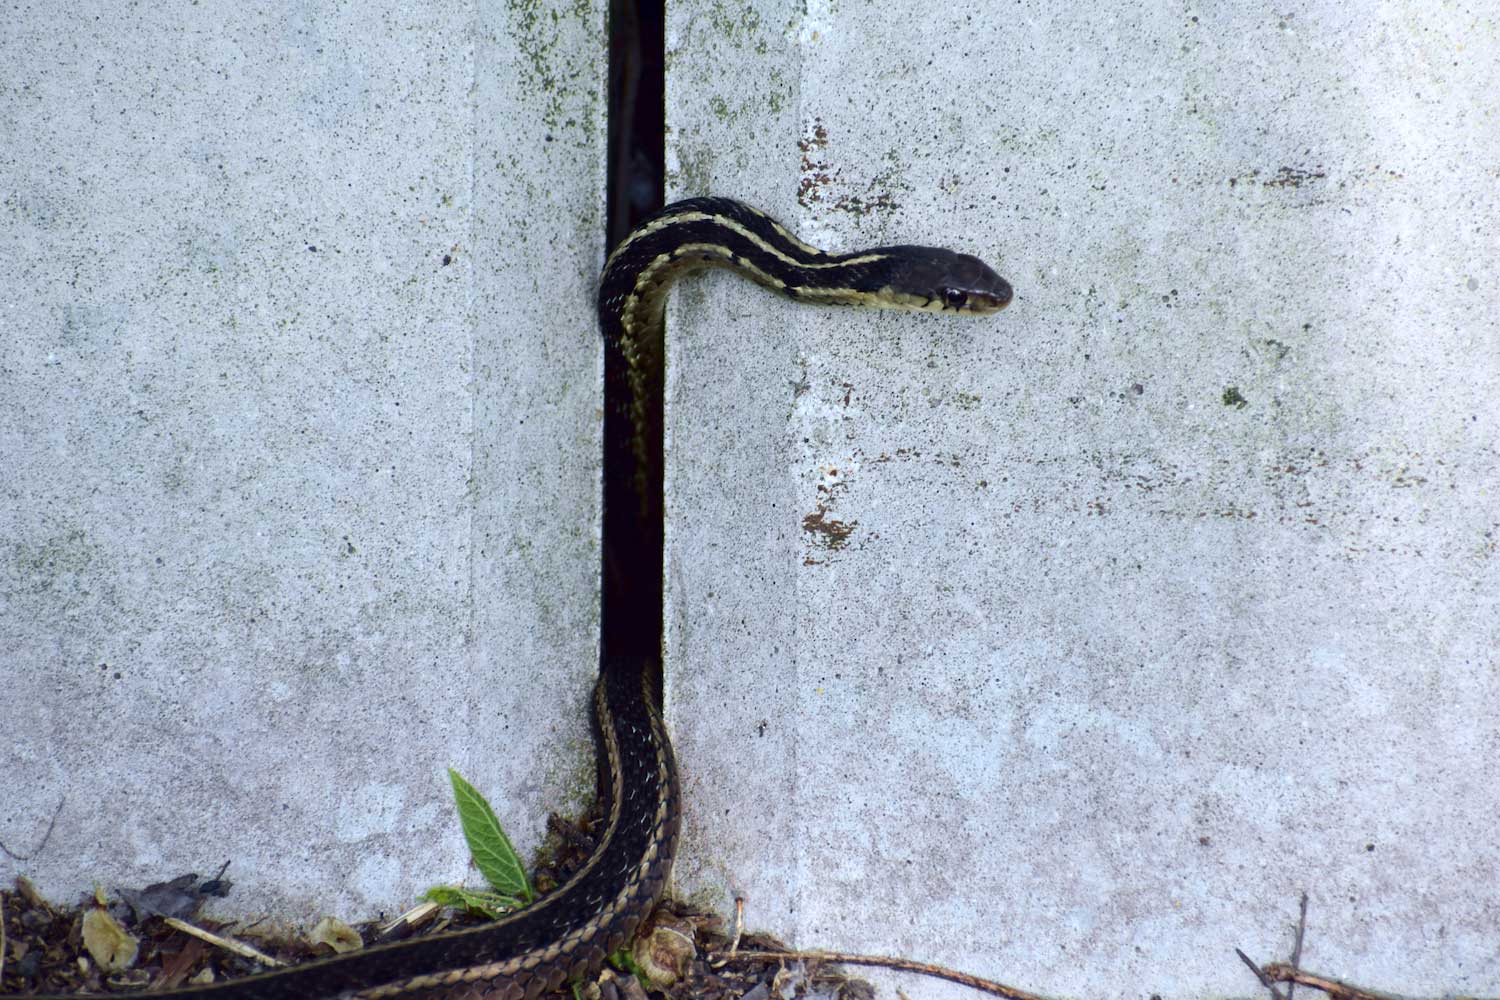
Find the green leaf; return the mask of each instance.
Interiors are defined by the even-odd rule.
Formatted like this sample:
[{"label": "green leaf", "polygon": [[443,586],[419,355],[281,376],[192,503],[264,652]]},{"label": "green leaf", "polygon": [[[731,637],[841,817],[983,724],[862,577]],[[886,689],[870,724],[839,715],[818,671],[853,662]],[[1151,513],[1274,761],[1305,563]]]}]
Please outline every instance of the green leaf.
[{"label": "green leaf", "polygon": [[449,774],[462,827],[474,862],[492,888],[502,895],[519,898],[527,903],[533,900],[534,894],[517,855],[491,807],[481,794],[450,767]]},{"label": "green leaf", "polygon": [[424,898],[442,906],[454,908],[495,920],[525,904],[517,897],[465,889],[461,887],[447,886],[433,886],[424,894]]}]

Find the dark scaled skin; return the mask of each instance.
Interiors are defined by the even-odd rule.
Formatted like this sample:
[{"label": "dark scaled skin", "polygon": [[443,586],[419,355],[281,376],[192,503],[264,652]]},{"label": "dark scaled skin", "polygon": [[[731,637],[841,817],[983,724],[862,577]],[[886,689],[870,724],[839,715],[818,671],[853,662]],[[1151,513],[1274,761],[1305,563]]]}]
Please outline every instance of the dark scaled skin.
[{"label": "dark scaled skin", "polygon": [[894,289],[904,289],[941,303],[943,310],[988,314],[1006,308],[1013,296],[1012,285],[977,257],[940,248],[909,246],[896,246],[877,251],[891,254],[890,275],[885,284]]}]

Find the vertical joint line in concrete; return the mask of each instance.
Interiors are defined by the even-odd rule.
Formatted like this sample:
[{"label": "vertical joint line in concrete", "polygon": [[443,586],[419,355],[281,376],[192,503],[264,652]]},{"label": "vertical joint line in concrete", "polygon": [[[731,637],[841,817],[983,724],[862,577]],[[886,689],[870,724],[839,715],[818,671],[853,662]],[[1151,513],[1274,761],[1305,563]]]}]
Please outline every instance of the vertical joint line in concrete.
[{"label": "vertical joint line in concrete", "polygon": [[[660,662],[663,619],[663,507],[661,479],[647,484],[647,513],[642,517],[620,458],[629,454],[631,429],[624,403],[624,374],[606,353],[604,378],[603,569],[601,587],[601,655],[643,657]],[[664,0],[609,0],[606,248],[612,248],[640,221],[662,207],[664,194]]]}]

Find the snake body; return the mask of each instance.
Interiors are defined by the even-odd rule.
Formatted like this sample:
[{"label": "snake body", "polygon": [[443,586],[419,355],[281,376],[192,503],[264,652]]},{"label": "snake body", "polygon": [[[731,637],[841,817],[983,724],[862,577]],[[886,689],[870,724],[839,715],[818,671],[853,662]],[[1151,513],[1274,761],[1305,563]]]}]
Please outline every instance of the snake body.
[{"label": "snake body", "polygon": [[[608,955],[631,940],[662,895],[675,856],[681,808],[675,761],[656,703],[652,666],[648,659],[613,658],[603,661],[594,696],[608,821],[599,842],[585,866],[553,894],[496,922],[368,949],[217,985],[169,991],[158,995],[186,1000],[527,1000],[598,971]],[[702,198],[675,203],[641,224],[610,254],[600,280],[597,309],[606,349],[624,358],[632,441],[625,467],[643,497],[661,451],[652,445],[652,397],[660,391],[662,371],[661,327],[666,290],[678,276],[703,267],[728,268],[787,297],[809,302],[936,311],[987,313],[1002,309],[1011,299],[1011,287],[978,258],[941,249],[902,245],[834,255],[805,244],[772,218],[735,200]]]},{"label": "snake body", "polygon": [[660,427],[653,426],[663,371],[661,330],[666,294],[673,281],[685,273],[711,267],[728,269],[791,299],[808,302],[877,308],[986,314],[1005,308],[1012,296],[1011,286],[979,258],[943,249],[906,244],[832,255],[802,241],[776,220],[749,205],[726,198],[695,198],[674,203],[636,227],[609,256],[600,283],[597,311],[607,350],[617,350],[626,362],[636,488],[644,502],[649,478],[659,458]]}]

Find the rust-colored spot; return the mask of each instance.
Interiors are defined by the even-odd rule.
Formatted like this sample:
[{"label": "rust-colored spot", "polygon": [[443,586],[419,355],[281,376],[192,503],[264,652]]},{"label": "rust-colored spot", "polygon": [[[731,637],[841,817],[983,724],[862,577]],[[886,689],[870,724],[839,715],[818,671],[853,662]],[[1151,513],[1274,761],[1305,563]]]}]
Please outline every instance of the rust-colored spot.
[{"label": "rust-colored spot", "polygon": [[820,509],[804,517],[802,524],[804,531],[813,536],[814,544],[824,548],[835,550],[842,548],[858,525],[857,521],[846,522],[828,517],[826,511]]}]

